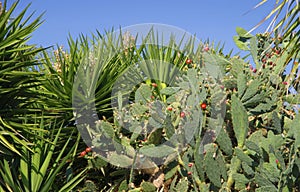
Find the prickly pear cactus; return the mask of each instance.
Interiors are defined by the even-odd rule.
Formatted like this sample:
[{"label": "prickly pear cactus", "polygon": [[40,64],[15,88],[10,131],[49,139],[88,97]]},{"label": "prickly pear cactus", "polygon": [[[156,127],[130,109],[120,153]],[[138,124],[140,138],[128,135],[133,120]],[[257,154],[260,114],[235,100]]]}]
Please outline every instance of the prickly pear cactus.
[{"label": "prickly pear cactus", "polygon": [[[119,105],[114,112],[114,121],[110,122],[106,120],[99,121],[94,129],[91,129],[93,147],[106,149],[95,153],[107,159],[112,164],[127,173],[115,184],[114,189],[121,191],[238,191],[299,191],[300,175],[300,135],[299,94],[293,94],[298,91],[292,86],[296,83],[294,79],[287,79],[287,74],[282,73],[288,59],[281,40],[274,44],[269,34],[259,34],[255,36],[248,34],[245,30],[237,28],[238,35],[234,38],[237,44],[241,49],[249,51],[253,58],[253,65],[238,57],[225,58],[208,49],[190,56],[186,61],[188,66],[182,67],[183,75],[175,78],[176,82],[170,86],[161,81],[148,79],[139,85],[132,96],[130,104],[123,105],[121,92],[118,96]],[[111,141],[105,144],[99,140]]]}]

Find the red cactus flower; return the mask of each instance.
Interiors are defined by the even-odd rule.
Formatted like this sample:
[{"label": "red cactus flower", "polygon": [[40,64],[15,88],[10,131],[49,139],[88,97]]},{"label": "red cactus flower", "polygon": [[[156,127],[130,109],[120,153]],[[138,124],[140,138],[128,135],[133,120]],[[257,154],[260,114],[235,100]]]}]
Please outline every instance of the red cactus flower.
[{"label": "red cactus flower", "polygon": [[89,147],[88,146],[85,150],[86,153],[88,153],[92,151],[93,150]]},{"label": "red cactus flower", "polygon": [[206,46],[202,49],[206,52],[210,50],[208,46]]},{"label": "red cactus flower", "polygon": [[157,87],[157,84],[155,83],[150,84],[154,87]]},{"label": "red cactus flower", "polygon": [[187,66],[188,65],[192,64],[193,61],[191,59],[187,59],[186,62]]},{"label": "red cactus flower", "polygon": [[180,115],[181,118],[184,118],[185,117],[185,113],[183,112],[181,112]]},{"label": "red cactus flower", "polygon": [[200,105],[201,109],[205,110],[207,108],[207,104],[205,103],[203,103]]},{"label": "red cactus flower", "polygon": [[84,157],[86,155],[86,151],[82,151],[79,156],[82,157]]}]

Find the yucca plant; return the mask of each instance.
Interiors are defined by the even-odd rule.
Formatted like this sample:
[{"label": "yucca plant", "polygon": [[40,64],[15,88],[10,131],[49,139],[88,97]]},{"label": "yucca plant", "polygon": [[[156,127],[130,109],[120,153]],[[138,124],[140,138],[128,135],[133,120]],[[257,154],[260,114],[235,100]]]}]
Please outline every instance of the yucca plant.
[{"label": "yucca plant", "polygon": [[[25,147],[21,147],[21,156],[3,156],[0,161],[1,175],[0,186],[1,191],[21,192],[42,191],[46,192],[51,191],[70,191],[78,185],[84,178],[85,169],[78,172],[72,171],[72,163],[75,157],[77,158],[76,150],[79,144],[80,136],[77,132],[69,133],[68,138],[60,148],[59,141],[61,138],[61,132],[65,123],[57,123],[54,121],[49,124],[45,122],[43,118],[37,117],[36,119],[36,123],[32,124],[27,124],[25,119],[23,123],[24,129],[26,126],[31,127],[32,132],[37,132],[33,135],[28,133],[28,139],[32,142],[29,150]],[[63,181],[58,181],[58,174],[61,174],[63,170],[67,170]],[[74,133],[77,138],[75,141],[71,139]]]},{"label": "yucca plant", "polygon": [[[66,131],[70,130],[61,119],[57,119],[57,123],[55,123],[55,114],[51,114],[47,111],[47,107],[41,98],[46,97],[43,92],[37,92],[42,83],[43,75],[38,69],[39,61],[35,58],[43,49],[27,44],[31,34],[41,23],[41,16],[32,19],[33,14],[26,16],[29,5],[16,16],[14,11],[18,4],[19,0],[12,4],[8,9],[6,0],[2,8],[1,3],[0,20],[0,99],[0,163],[1,170],[0,191],[48,191],[52,189],[56,191],[61,189],[54,188],[60,186],[64,190],[69,190],[74,187],[83,177],[84,172],[76,173],[69,173],[63,185],[57,185],[57,176],[65,170],[68,163],[76,154],[76,149],[79,142],[79,137],[77,133],[74,134],[75,142],[70,140],[73,134],[68,133],[68,137],[64,136]],[[60,147],[63,149],[58,153],[54,152]],[[67,139],[62,141],[62,137]],[[70,143],[74,144],[71,148]]]},{"label": "yucca plant", "polygon": [[[51,50],[45,50],[40,56],[41,65],[38,66],[39,70],[44,76],[41,80],[41,86],[36,91],[44,94],[40,98],[48,111],[52,114],[55,114],[63,119],[73,120],[72,91],[75,82],[79,75],[78,71],[84,67],[87,67],[94,72],[89,74],[84,78],[95,79],[94,85],[96,90],[96,102],[97,110],[100,116],[104,115],[112,110],[110,104],[112,86],[117,78],[133,61],[122,59],[121,55],[122,47],[120,41],[122,41],[122,34],[110,32],[105,33],[107,34],[102,35],[98,33],[90,38],[82,35],[77,39],[75,40],[70,36],[68,40],[69,44],[68,50],[61,47]],[[98,67],[92,63],[96,61],[94,57],[101,57],[98,59],[104,61],[99,69]]]},{"label": "yucca plant", "polygon": [[32,94],[32,89],[36,87],[40,84],[37,78],[41,75],[38,71],[34,70],[34,66],[37,65],[37,61],[35,57],[42,49],[35,48],[35,45],[28,45],[27,43],[32,33],[41,23],[41,15],[35,19],[32,19],[32,14],[26,17],[28,6],[16,16],[14,16],[14,12],[19,1],[14,2],[8,10],[7,8],[7,4],[4,0],[4,4],[0,6],[0,86],[0,120],[1,118],[0,129],[1,133],[0,142],[1,153],[10,153],[9,150],[20,155],[20,153],[15,147],[15,145],[20,145],[27,147],[28,140],[22,135],[31,131],[23,128],[19,124],[24,114],[28,114],[39,111],[35,105],[37,98],[38,98],[36,94]]}]

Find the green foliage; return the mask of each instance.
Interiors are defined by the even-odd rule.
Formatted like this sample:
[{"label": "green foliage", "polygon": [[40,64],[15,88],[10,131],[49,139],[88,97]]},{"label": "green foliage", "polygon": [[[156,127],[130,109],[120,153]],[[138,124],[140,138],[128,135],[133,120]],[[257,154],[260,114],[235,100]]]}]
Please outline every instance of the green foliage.
[{"label": "green foliage", "polygon": [[[252,35],[242,28],[236,28],[238,35],[233,38],[240,49],[249,51],[253,61],[252,65],[236,56],[224,55],[219,45],[205,49],[207,43],[196,45],[193,37],[184,46],[182,41],[177,45],[174,36],[170,38],[168,46],[159,41],[154,30],[150,31],[144,39],[142,44],[137,46],[133,36],[129,42],[124,42],[124,34],[111,32],[95,35],[90,39],[82,36],[77,40],[69,39],[69,51],[60,47],[52,53],[26,44],[31,34],[40,25],[40,17],[28,24],[30,18],[25,18],[27,8],[12,20],[10,18],[18,2],[6,10],[6,3],[0,11],[0,83],[0,132],[0,191],[69,191],[76,189],[83,191],[183,191],[299,191],[300,175],[300,142],[299,94],[291,94],[291,88],[298,92],[299,82],[298,69],[294,63],[290,74],[283,72],[292,55],[297,52],[290,46],[298,44],[297,39],[273,37],[269,33]],[[91,140],[90,146],[77,157],[77,151],[86,146],[80,141],[80,135],[74,127],[74,118],[80,131],[84,129],[83,139]],[[82,105],[72,106],[72,100],[77,102]],[[39,65],[35,58],[40,52]],[[88,113],[89,109],[94,109],[94,114]],[[89,123],[80,123],[88,118]],[[97,120],[97,115],[103,118]]]},{"label": "green foliage", "polygon": [[[273,8],[265,17],[262,21],[267,21],[267,18],[273,17],[270,23],[273,27],[271,29],[270,33],[274,33],[275,37],[272,42],[276,44],[280,42],[285,39],[284,43],[286,48],[288,49],[288,57],[290,58],[294,57],[299,59],[299,29],[299,22],[298,18],[299,12],[299,2],[294,0],[283,0],[274,2]],[[268,1],[262,1],[255,6],[257,8]],[[264,22],[260,22],[259,24],[255,26],[252,30],[255,29]],[[293,66],[297,66],[297,64],[293,62]]]},{"label": "green foliage", "polygon": [[[257,57],[256,66],[261,68],[256,71],[251,70],[246,62],[236,57],[227,58],[217,55],[212,56],[206,53],[197,53],[206,59],[206,67],[197,64],[195,59],[196,67],[185,70],[182,76],[178,78],[172,86],[166,86],[162,87],[158,86],[153,88],[151,82],[141,83],[135,91],[135,100],[130,104],[116,108],[115,116],[116,120],[111,124],[110,133],[111,138],[118,140],[118,134],[122,135],[121,140],[129,141],[123,148],[125,152],[116,156],[116,165],[121,165],[122,157],[126,157],[134,163],[141,161],[133,154],[140,153],[150,158],[144,163],[152,165],[152,169],[141,169],[140,174],[132,172],[128,177],[136,186],[132,186],[131,191],[136,189],[143,190],[147,185],[147,190],[158,190],[163,188],[170,191],[217,191],[221,190],[232,191],[245,191],[249,190],[272,191],[293,190],[298,189],[297,183],[299,179],[299,150],[298,133],[299,117],[295,109],[286,106],[298,104],[296,95],[292,95],[286,91],[284,80],[283,70],[271,70],[275,68],[263,67],[264,63],[260,57],[261,52],[257,48],[257,39],[240,29],[238,34],[250,41],[249,51]],[[164,175],[163,179],[164,185],[154,185],[162,171]],[[214,82],[219,77],[225,88],[217,89]],[[216,115],[216,111],[220,110],[225,107],[223,116],[226,123]],[[179,131],[182,126],[184,135],[177,135],[176,139],[172,140],[175,133]],[[211,76],[205,78],[202,73],[215,69]],[[205,101],[208,106],[206,110],[200,110],[200,104]],[[161,158],[165,156],[165,161],[159,163],[151,158]],[[186,143],[190,145],[181,149],[179,143]],[[147,180],[139,182],[135,179],[141,177]],[[172,145],[165,145],[164,141],[170,141]],[[128,128],[129,132],[123,130],[125,124]],[[100,132],[95,135],[105,135]],[[115,149],[119,148],[115,143]],[[205,140],[210,138],[209,143]],[[104,120],[100,122],[107,124]],[[154,94],[159,91],[159,95]],[[184,112],[183,116],[179,115]]]},{"label": "green foliage", "polygon": [[1,115],[0,122],[0,129],[1,133],[0,140],[0,149],[12,154],[12,152],[19,155],[21,155],[15,145],[21,145],[28,148],[28,141],[22,139],[24,133],[25,135],[31,131],[18,124],[21,122],[23,114],[27,113],[28,115],[41,110],[36,108],[35,103],[38,96],[33,93],[33,89],[41,83],[36,79],[41,75],[37,71],[33,70],[38,62],[34,57],[43,49],[38,49],[31,45],[26,44],[29,39],[31,34],[41,23],[40,16],[35,19],[31,19],[32,15],[26,16],[27,14],[28,6],[12,20],[10,19],[14,14],[19,1],[12,4],[10,8],[7,8],[5,0],[3,7],[0,5],[0,99],[0,111]]},{"label": "green foliage", "polygon": [[155,192],[156,190],[156,188],[152,183],[148,182],[142,182],[141,185],[141,190],[144,192]]},{"label": "green foliage", "polygon": [[[63,182],[63,184],[58,189],[54,184],[58,173],[61,172],[69,159],[74,158],[80,137],[78,134],[77,141],[74,146],[65,151],[71,142],[72,134],[69,135],[69,138],[65,144],[60,149],[58,154],[56,154],[56,150],[58,150],[59,142],[59,137],[60,139],[63,124],[58,125],[54,122],[47,128],[43,119],[39,125],[33,125],[37,133],[34,138],[31,139],[32,142],[31,151],[24,147],[23,146],[20,152],[22,157],[13,158],[9,157],[0,160],[0,165],[1,169],[0,174],[3,179],[0,186],[7,191],[12,191],[16,192],[21,191],[45,191],[53,190],[62,191],[75,189],[74,188],[85,178],[81,176],[87,171],[83,170],[75,176],[72,171],[66,175],[67,180]],[[39,131],[38,127],[44,130],[45,132]],[[68,169],[72,169],[70,163]]]},{"label": "green foliage", "polygon": [[232,95],[232,117],[233,129],[235,133],[235,137],[237,138],[238,146],[241,147],[245,144],[244,143],[248,130],[248,117],[247,112],[242,103],[235,95]]},{"label": "green foliage", "polygon": [[[32,14],[28,14],[29,5],[17,14],[16,12],[19,1],[12,2],[11,7],[7,7],[7,1],[4,1],[4,5],[0,2],[0,110],[0,173],[1,177],[0,186],[0,191],[47,191],[51,190],[60,191],[68,191],[73,189],[83,180],[85,171],[73,171],[73,163],[80,137],[77,133],[71,134],[72,130],[70,127],[69,119],[64,119],[56,116],[55,112],[60,106],[56,106],[56,110],[54,106],[46,105],[44,101],[48,100],[47,95],[41,88],[41,85],[47,77],[37,69],[41,62],[36,58],[45,48],[37,48],[33,45],[27,44],[32,34],[41,23],[41,15],[34,19]],[[61,175],[64,179],[59,181]],[[48,112],[47,109],[52,108]]]}]

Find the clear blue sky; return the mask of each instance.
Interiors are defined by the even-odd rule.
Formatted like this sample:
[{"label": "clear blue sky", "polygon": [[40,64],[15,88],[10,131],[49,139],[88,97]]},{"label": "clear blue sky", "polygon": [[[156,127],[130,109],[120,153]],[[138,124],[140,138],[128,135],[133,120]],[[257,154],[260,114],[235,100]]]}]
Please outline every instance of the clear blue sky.
[{"label": "clear blue sky", "polygon": [[[31,1],[30,11],[36,11],[36,16],[45,11],[44,22],[34,33],[30,42],[38,45],[47,46],[59,44],[67,48],[67,39],[69,32],[73,37],[77,37],[80,33],[89,34],[98,30],[102,32],[113,27],[117,28],[142,23],[161,23],[176,26],[196,35],[199,39],[204,40],[208,38],[211,40],[225,42],[225,46],[227,50],[235,47],[232,38],[235,33],[235,28],[239,26],[249,30],[259,22],[272,8],[275,0],[268,3],[257,9],[244,14],[255,6],[260,0],[189,0],[182,1],[172,0],[159,0],[143,1],[129,0],[125,1],[109,0],[88,0],[84,1],[72,0],[21,0],[17,9],[17,13]],[[258,32],[263,31],[267,25],[255,31]],[[10,5],[15,0],[8,0]]]}]

